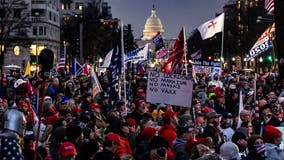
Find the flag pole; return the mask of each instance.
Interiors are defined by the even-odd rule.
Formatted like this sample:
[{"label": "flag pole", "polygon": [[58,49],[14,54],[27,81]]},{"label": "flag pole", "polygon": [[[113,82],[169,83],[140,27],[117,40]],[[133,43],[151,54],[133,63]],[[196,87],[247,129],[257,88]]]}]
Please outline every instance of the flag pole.
[{"label": "flag pole", "polygon": [[184,54],[185,68],[186,75],[188,75],[188,69],[187,54],[187,48],[186,44],[187,46],[186,42],[185,29],[184,25],[182,28],[183,29],[183,33],[184,47]]},{"label": "flag pole", "polygon": [[225,13],[223,13],[224,15],[222,27],[222,35],[221,50],[221,58],[220,56],[221,64],[221,72],[222,72],[224,60],[223,52],[224,48],[223,50],[224,44],[224,27],[225,17]]},{"label": "flag pole", "polygon": [[[125,71],[126,69],[125,65],[124,46],[123,31],[123,22],[124,21],[120,20],[121,30],[121,47],[122,57],[123,63],[122,61],[123,65],[123,77],[124,93],[124,100],[126,104],[127,99],[126,98],[126,77],[125,73],[126,75]],[[120,94],[119,92],[120,100],[122,96],[121,93],[121,87],[119,87],[120,91],[119,90]]]}]

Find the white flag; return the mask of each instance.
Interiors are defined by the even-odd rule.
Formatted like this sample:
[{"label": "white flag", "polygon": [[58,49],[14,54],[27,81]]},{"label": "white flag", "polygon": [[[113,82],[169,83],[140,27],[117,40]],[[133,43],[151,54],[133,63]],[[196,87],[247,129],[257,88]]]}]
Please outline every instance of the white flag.
[{"label": "white flag", "polygon": [[240,90],[239,95],[239,105],[238,118],[238,122],[237,127],[238,129],[241,125],[242,121],[240,117],[240,114],[243,109],[244,109],[243,102],[242,94],[242,90]]},{"label": "white flag", "polygon": [[110,66],[111,56],[112,58],[113,48],[110,52],[109,50],[109,54],[108,52],[107,55],[106,55],[102,65],[99,67],[104,68],[108,68]]},{"label": "white flag", "polygon": [[199,31],[203,40],[209,38],[213,36],[217,33],[222,32],[224,27],[223,28],[224,24],[224,13],[222,13],[222,14],[215,18],[204,23],[200,26],[198,28]]},{"label": "white flag", "polygon": [[149,45],[149,43],[146,44],[146,45],[140,48],[138,48],[125,54],[124,62],[134,61],[135,62],[139,61],[146,60],[148,59]]}]

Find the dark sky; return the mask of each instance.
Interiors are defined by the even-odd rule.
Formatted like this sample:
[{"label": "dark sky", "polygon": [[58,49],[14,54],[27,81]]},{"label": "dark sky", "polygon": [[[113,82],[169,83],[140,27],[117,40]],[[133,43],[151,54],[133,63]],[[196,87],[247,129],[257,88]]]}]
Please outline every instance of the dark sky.
[{"label": "dark sky", "polygon": [[184,26],[187,37],[191,31],[196,28],[203,23],[215,17],[215,13],[219,13],[223,11],[223,6],[229,0],[105,0],[105,2],[108,2],[111,7],[111,11],[114,18],[118,18],[122,20],[124,25],[131,24],[133,29],[133,33],[136,39],[142,35],[145,23],[148,17],[150,17],[153,4],[154,4],[157,12],[157,16],[160,18],[165,30],[165,38],[176,38],[182,27]]}]

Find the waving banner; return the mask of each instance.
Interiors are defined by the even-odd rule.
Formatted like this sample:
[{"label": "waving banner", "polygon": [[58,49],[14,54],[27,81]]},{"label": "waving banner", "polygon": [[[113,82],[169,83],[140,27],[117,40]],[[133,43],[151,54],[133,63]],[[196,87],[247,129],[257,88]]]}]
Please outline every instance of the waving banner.
[{"label": "waving banner", "polygon": [[253,58],[262,54],[266,51],[272,47],[272,44],[269,37],[270,36],[270,32],[271,28],[269,27],[268,27],[263,34],[259,37],[257,41],[254,45],[249,52],[249,55],[248,53],[246,57],[248,62],[250,60]]}]

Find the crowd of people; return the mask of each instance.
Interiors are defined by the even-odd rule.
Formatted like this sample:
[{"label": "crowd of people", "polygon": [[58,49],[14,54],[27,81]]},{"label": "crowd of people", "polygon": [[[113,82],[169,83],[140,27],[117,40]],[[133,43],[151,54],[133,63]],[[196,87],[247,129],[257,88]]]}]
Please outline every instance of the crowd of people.
[{"label": "crowd of people", "polygon": [[6,75],[1,78],[0,93],[0,116],[2,120],[0,138],[0,158],[8,160],[12,159],[71,160],[150,160],[222,160],[284,160],[282,141],[282,134],[284,130],[283,116],[284,98],[284,81],[277,80],[276,76],[270,73],[255,76],[237,73],[219,75],[215,74],[210,75],[202,74],[196,75],[192,93],[188,95],[192,100],[191,106],[178,106],[161,103],[155,104],[146,101],[147,79],[147,74],[137,74],[131,82],[132,99],[126,102],[124,98],[114,101],[108,89],[108,79],[106,74],[98,77],[104,91],[94,96],[90,78],[87,74],[76,77],[68,74],[63,74],[44,80],[38,77],[15,74]]}]

